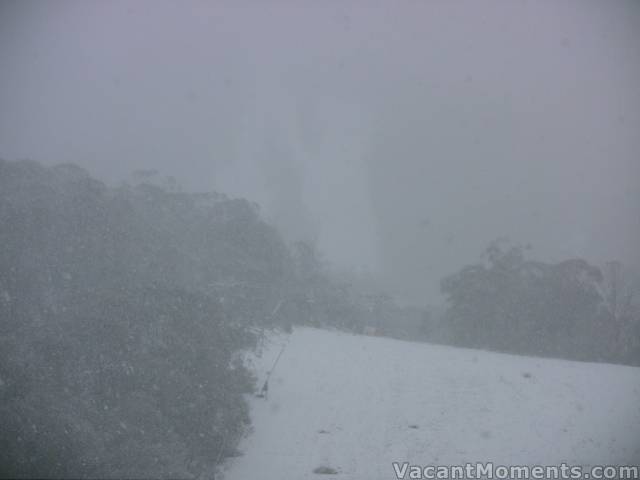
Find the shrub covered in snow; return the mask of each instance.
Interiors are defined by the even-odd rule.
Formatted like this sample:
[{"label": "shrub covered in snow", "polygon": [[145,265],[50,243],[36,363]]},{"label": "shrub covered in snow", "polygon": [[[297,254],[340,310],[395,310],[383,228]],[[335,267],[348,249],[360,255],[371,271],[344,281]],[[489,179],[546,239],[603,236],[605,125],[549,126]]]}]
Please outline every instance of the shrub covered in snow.
[{"label": "shrub covered in snow", "polygon": [[291,270],[288,251],[276,231],[261,220],[256,208],[248,202],[214,194],[198,195],[179,193],[148,184],[110,189],[75,166],[43,167],[35,162],[0,162],[0,412],[0,475],[39,477],[188,477],[209,470],[232,451],[250,422],[243,394],[253,389],[252,376],[237,359],[239,350],[251,347],[256,342],[248,327],[266,317]]}]

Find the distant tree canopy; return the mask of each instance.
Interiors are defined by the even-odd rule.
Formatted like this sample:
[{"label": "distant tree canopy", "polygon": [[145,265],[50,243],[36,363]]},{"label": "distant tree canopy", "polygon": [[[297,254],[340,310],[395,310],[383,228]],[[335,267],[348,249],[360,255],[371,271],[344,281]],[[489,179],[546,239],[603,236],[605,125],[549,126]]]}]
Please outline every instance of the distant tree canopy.
[{"label": "distant tree canopy", "polygon": [[448,299],[449,307],[445,315],[452,335],[453,342],[461,345],[505,351],[589,360],[638,362],[640,357],[636,341],[629,337],[627,346],[621,345],[618,325],[604,303],[603,287],[604,277],[600,270],[581,259],[571,259],[553,265],[526,259],[523,246],[504,248],[496,241],[485,252],[487,263],[464,267],[461,271],[442,280],[441,289]]}]

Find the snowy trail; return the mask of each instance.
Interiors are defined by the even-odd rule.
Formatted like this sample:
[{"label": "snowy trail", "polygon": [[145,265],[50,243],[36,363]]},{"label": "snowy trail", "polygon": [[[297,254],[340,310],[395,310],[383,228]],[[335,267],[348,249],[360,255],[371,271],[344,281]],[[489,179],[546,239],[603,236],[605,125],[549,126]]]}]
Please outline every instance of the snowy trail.
[{"label": "snowy trail", "polygon": [[[640,368],[515,356],[298,327],[288,340],[288,345],[271,379],[268,400],[251,399],[254,431],[240,446],[243,456],[229,460],[224,480],[288,480],[326,477],[312,473],[315,468],[326,465],[340,472],[328,478],[353,479],[395,479],[391,463],[395,461],[422,465],[435,464],[442,465],[492,461],[504,465],[534,464],[555,465],[564,462],[583,465],[640,463]],[[259,374],[269,368],[280,351],[283,338],[274,340],[256,365]]]}]

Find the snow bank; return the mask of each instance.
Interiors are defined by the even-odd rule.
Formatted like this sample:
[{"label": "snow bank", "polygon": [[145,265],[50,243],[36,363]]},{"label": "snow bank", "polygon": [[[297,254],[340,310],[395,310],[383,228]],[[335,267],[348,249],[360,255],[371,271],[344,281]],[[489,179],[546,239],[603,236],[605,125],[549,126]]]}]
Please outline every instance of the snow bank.
[{"label": "snow bank", "polygon": [[517,356],[298,327],[289,338],[281,336],[271,339],[255,366],[261,380],[286,342],[287,346],[271,378],[268,400],[252,399],[253,432],[241,446],[243,456],[229,460],[225,480],[324,478],[313,470],[324,467],[340,472],[330,478],[353,479],[395,479],[392,462],[408,462],[419,465],[456,465],[468,462],[493,462],[504,465],[537,464],[638,464],[640,460],[640,368]]}]

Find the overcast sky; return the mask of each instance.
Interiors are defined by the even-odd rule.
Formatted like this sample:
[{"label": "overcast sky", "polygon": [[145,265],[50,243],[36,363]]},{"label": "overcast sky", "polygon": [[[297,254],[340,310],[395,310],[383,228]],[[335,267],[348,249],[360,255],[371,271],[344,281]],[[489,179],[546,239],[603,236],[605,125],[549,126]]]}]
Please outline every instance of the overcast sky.
[{"label": "overcast sky", "polygon": [[640,1],[484,1],[284,2],[256,1],[0,2],[0,158],[30,158],[48,164],[74,161],[111,185],[126,180],[134,169],[156,169],[177,179],[187,190],[217,190],[259,202],[267,218],[279,226],[289,240],[314,238],[333,264],[342,268],[365,268],[377,274],[400,300],[418,304],[439,302],[439,278],[477,260],[491,239],[502,236],[534,246],[532,255],[547,261],[582,256],[596,263],[612,258],[640,265]]}]

